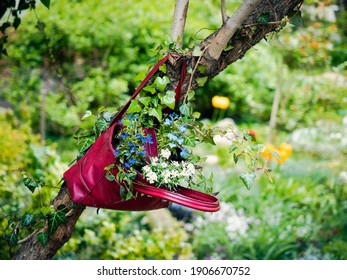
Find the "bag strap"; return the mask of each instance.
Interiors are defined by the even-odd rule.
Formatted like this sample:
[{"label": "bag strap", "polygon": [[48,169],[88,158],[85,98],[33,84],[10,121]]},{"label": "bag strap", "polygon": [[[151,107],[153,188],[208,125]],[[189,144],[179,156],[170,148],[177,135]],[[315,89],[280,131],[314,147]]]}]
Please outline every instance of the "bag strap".
[{"label": "bag strap", "polygon": [[215,197],[195,190],[182,187],[177,187],[176,192],[165,189],[154,187],[150,185],[136,182],[133,182],[133,187],[135,191],[144,194],[160,198],[191,208],[202,211],[209,212],[215,212],[220,209],[219,200]]},{"label": "bag strap", "polygon": [[[166,56],[160,60],[151,70],[132,95],[127,102],[123,107],[115,116],[112,120],[109,126],[110,126],[122,118],[128,108],[129,107],[132,100],[135,99],[140,92],[147,83],[159,69],[168,59],[168,56]],[[177,107],[179,103],[181,96],[181,90],[186,74],[186,70],[187,64],[185,60],[182,65],[182,69],[180,79],[178,84],[175,90],[176,95],[175,96],[175,107]]]}]

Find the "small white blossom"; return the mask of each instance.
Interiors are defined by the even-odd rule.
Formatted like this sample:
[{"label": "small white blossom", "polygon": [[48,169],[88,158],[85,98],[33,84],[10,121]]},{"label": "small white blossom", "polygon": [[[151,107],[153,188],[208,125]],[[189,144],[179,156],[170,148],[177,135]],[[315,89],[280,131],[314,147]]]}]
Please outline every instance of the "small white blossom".
[{"label": "small white blossom", "polygon": [[168,159],[169,159],[169,158],[171,155],[171,153],[169,149],[164,149],[162,150],[160,155],[165,158]]}]

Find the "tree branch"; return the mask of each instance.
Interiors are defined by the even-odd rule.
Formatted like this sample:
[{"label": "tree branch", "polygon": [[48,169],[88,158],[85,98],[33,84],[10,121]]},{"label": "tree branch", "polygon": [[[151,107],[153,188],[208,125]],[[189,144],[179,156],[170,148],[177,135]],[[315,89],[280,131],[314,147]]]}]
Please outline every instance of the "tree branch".
[{"label": "tree branch", "polygon": [[226,9],[225,0],[221,0],[221,10],[222,20],[222,24],[225,24],[226,20],[227,22],[227,18]]},{"label": "tree branch", "polygon": [[172,39],[176,42],[176,46],[178,49],[182,48],[183,37],[184,35],[184,30],[186,19],[189,2],[189,0],[176,0],[175,8],[173,18],[172,26],[171,31],[171,35]]},{"label": "tree branch", "polygon": [[235,33],[241,26],[243,23],[256,8],[263,0],[244,0],[243,2],[233,15],[229,18],[226,21],[211,42],[209,49],[206,54],[209,58],[214,60],[218,60],[220,56],[223,51],[227,46],[229,41]]}]

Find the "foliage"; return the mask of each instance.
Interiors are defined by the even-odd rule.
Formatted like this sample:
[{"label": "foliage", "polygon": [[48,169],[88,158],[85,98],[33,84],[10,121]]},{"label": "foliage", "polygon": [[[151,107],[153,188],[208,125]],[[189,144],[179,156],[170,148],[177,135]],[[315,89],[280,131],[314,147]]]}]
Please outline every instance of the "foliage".
[{"label": "foliage", "polygon": [[[50,186],[55,186],[67,166],[59,161],[59,156],[54,152],[53,147],[43,145],[39,143],[39,137],[33,134],[27,125],[19,124],[14,117],[12,112],[9,110],[0,114],[0,132],[2,136],[0,140],[0,184],[1,200],[0,207],[2,212],[1,216],[0,231],[2,236],[6,238],[0,238],[1,247],[5,249],[1,251],[0,258],[4,259],[9,257],[20,240],[45,225],[46,215],[51,215],[56,212],[47,205],[54,195]],[[22,175],[25,169],[26,174]],[[31,179],[27,176],[29,176],[35,179]]]},{"label": "foliage", "polygon": [[[188,236],[180,224],[173,225],[169,227],[158,227],[152,228],[145,213],[133,213],[109,211],[101,211],[98,215],[94,212],[88,209],[86,213],[81,218],[82,222],[77,224],[73,237],[58,253],[56,258],[61,259],[137,259],[166,259],[187,258],[191,256],[191,246],[188,241]],[[97,231],[93,230],[95,228],[99,229]]]}]

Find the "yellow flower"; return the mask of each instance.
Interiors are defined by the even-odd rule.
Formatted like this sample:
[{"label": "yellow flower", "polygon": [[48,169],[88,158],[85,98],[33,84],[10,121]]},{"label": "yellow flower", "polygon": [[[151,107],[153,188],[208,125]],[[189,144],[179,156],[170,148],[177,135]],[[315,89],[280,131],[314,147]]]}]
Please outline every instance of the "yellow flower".
[{"label": "yellow flower", "polygon": [[262,157],[270,159],[274,156],[270,153],[272,152],[275,152],[276,149],[274,145],[272,144],[266,143],[263,152],[261,153]]},{"label": "yellow flower", "polygon": [[293,150],[293,146],[291,144],[285,143],[281,143],[278,148],[278,150],[281,150],[286,152],[287,153],[287,157],[288,157],[292,154]]},{"label": "yellow flower", "polygon": [[230,103],[230,101],[228,97],[218,96],[217,95],[212,98],[212,105],[214,108],[218,108],[224,110],[225,110],[229,107]]},{"label": "yellow flower", "polygon": [[279,157],[274,157],[275,160],[279,163],[284,163],[288,157],[290,155],[286,152],[288,151],[277,149],[274,151],[278,156]]}]

